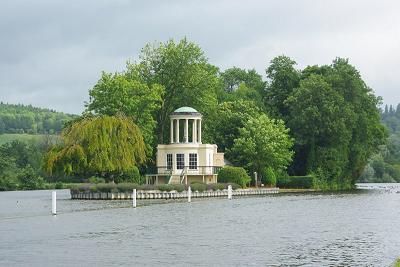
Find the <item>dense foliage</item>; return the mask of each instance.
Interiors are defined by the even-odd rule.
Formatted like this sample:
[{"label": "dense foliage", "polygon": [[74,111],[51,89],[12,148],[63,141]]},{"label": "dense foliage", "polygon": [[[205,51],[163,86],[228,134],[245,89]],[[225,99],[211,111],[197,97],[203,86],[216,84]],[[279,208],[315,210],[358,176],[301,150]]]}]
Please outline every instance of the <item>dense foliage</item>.
[{"label": "dense foliage", "polygon": [[280,177],[277,179],[277,183],[276,185],[280,188],[297,188],[310,189],[318,187],[318,185],[315,177],[311,175],[307,176],[284,176]]},{"label": "dense foliage", "polygon": [[239,131],[239,137],[235,139],[232,148],[228,150],[231,154],[232,162],[237,165],[246,167],[247,170],[254,171],[262,175],[265,168],[270,168],[274,171],[284,171],[291,161],[293,153],[291,150],[293,143],[292,139],[288,135],[289,130],[285,128],[284,122],[280,120],[269,119],[267,115],[263,114],[259,116],[249,119]]},{"label": "dense foliage", "polygon": [[246,170],[240,167],[227,166],[218,171],[218,178],[219,182],[226,183],[235,183],[243,187],[247,186],[251,180],[251,179],[247,173]]},{"label": "dense foliage", "polygon": [[63,125],[77,116],[74,115],[66,114],[47,109],[40,108],[18,104],[19,105],[7,104],[0,102],[0,134],[9,133],[52,134],[61,132]]},{"label": "dense foliage", "polygon": [[81,119],[70,125],[63,130],[62,135],[63,145],[55,146],[47,155],[46,162],[46,169],[49,174],[82,175],[87,175],[87,173],[96,173],[112,181],[116,176],[125,175],[130,172],[136,173],[132,169],[144,163],[146,158],[145,151],[145,147],[142,135],[138,126],[133,123],[132,120],[124,116],[107,116],[88,116]]},{"label": "dense foliage", "polygon": [[[138,62],[128,62],[126,70],[116,73],[102,73],[99,80],[89,92],[90,98],[83,116],[67,123],[62,133],[62,144],[54,146],[46,156],[46,170],[52,175],[69,175],[86,178],[96,176],[119,182],[128,181],[138,183],[142,182],[139,170],[143,173],[144,168],[155,163],[155,145],[169,142],[169,114],[181,106],[192,106],[204,115],[203,142],[217,144],[218,148],[233,165],[244,168],[247,176],[256,171],[264,184],[273,185],[275,180],[288,175],[314,177],[312,186],[327,189],[351,188],[363,172],[390,180],[400,176],[400,138],[397,134],[400,109],[388,108],[382,115],[382,120],[392,133],[386,145],[387,132],[380,122],[379,106],[381,101],[363,81],[359,72],[345,59],[337,58],[330,65],[308,66],[302,70],[296,69],[296,62],[289,57],[281,56],[274,58],[266,68],[267,81],[254,70],[247,70],[234,67],[223,71],[210,64],[205,54],[199,46],[183,38],[178,42],[171,40],[164,43],[148,44],[140,51]],[[48,133],[60,131],[63,124],[71,118],[66,115],[24,106],[26,113],[30,110],[34,113],[26,117],[16,106],[1,104],[0,115],[0,129],[11,129],[15,132]],[[9,160],[3,161],[3,172],[11,173],[16,163]],[[9,126],[8,121],[20,121],[22,126]],[[22,181],[13,174],[8,174],[11,181]],[[219,180],[230,180],[220,174]],[[240,180],[242,186],[248,184]]]},{"label": "dense foliage", "polygon": [[362,172],[369,159],[385,141],[386,131],[380,123],[380,115],[377,106],[381,101],[364,82],[361,78],[359,72],[344,59],[335,59],[331,65],[317,66],[310,66],[300,71],[294,68],[295,62],[285,57],[278,57],[272,61],[271,65],[267,70],[267,75],[270,80],[270,84],[266,91],[266,100],[272,107],[272,111],[276,116],[284,119],[295,142],[295,156],[292,164],[289,169],[290,175],[305,175],[314,173],[327,188],[346,188],[351,187]]},{"label": "dense foliage", "polygon": [[386,105],[384,110],[381,113],[381,118],[382,122],[387,128],[390,134],[386,144],[380,146],[379,152],[374,155],[370,158],[369,162],[359,180],[359,182],[400,182],[400,104],[395,107]]},{"label": "dense foliage", "polygon": [[12,142],[4,144],[0,146],[0,191],[6,190],[27,189],[35,189],[42,188],[44,181],[42,177],[41,167],[43,154],[46,148],[43,144],[37,143],[27,143],[16,141],[12,141]]}]

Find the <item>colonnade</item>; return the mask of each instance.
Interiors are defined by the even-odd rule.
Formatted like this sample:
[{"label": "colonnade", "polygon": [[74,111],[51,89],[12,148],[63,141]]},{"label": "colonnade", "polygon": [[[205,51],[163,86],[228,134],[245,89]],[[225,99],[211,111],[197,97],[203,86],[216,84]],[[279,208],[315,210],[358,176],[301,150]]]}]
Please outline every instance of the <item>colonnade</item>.
[{"label": "colonnade", "polygon": [[185,123],[184,124],[184,130],[183,143],[189,143],[189,123],[192,123],[192,137],[191,142],[194,143],[201,143],[201,131],[202,133],[201,126],[201,119],[187,119],[171,118],[170,125],[170,137],[171,143],[181,143],[180,140],[180,123],[179,123],[182,119]]}]

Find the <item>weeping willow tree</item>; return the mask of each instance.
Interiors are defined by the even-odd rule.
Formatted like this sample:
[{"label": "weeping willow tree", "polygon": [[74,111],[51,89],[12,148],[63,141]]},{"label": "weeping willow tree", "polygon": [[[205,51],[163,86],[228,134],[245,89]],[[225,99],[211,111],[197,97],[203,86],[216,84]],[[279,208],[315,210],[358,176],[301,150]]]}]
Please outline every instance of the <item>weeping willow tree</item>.
[{"label": "weeping willow tree", "polygon": [[63,145],[59,145],[52,148],[46,156],[45,164],[45,168],[50,175],[56,174],[73,175],[84,175],[90,173],[96,173],[104,177],[112,179],[114,175],[130,171],[133,167],[143,164],[146,159],[145,146],[141,132],[138,126],[129,118],[121,115],[115,116],[89,116],[83,117],[66,126],[61,135],[63,141]]}]

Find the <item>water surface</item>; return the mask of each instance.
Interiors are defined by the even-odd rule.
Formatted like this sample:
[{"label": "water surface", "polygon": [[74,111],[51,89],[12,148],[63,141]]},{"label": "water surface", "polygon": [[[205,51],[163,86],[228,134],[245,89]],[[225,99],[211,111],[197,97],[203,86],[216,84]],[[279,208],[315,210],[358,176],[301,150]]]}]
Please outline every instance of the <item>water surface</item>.
[{"label": "water surface", "polygon": [[169,265],[182,266],[388,266],[400,253],[400,184],[370,184],[361,186],[380,190],[364,190],[360,192],[331,194],[283,194],[259,197],[237,198],[231,201],[224,199],[194,200],[190,203],[169,201],[162,204],[142,204],[150,202],[141,201],[136,209],[130,207],[130,201],[93,201],[71,200],[68,190],[58,190],[57,216],[50,216],[52,191],[0,192],[0,266],[121,266],[165,266]]}]

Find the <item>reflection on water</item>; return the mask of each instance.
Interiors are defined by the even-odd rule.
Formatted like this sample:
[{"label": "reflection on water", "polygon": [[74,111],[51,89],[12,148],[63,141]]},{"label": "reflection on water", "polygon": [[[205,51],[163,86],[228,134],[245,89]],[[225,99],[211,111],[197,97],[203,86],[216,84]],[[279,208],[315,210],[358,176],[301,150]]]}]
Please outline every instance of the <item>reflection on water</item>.
[{"label": "reflection on water", "polygon": [[140,266],[164,265],[241,266],[388,266],[400,253],[400,192],[400,185],[360,184],[359,188],[366,189],[357,192],[337,194],[282,194],[273,196],[238,198],[231,201],[224,199],[193,199],[191,203],[170,201],[155,205],[142,201],[137,209],[130,208],[131,201],[96,201],[70,200],[68,190],[58,190],[57,209],[59,213],[56,217],[50,216],[51,204],[51,191],[15,192],[0,192],[0,266],[20,265],[39,266],[55,265],[60,266],[82,265],[117,266],[121,265]]}]

